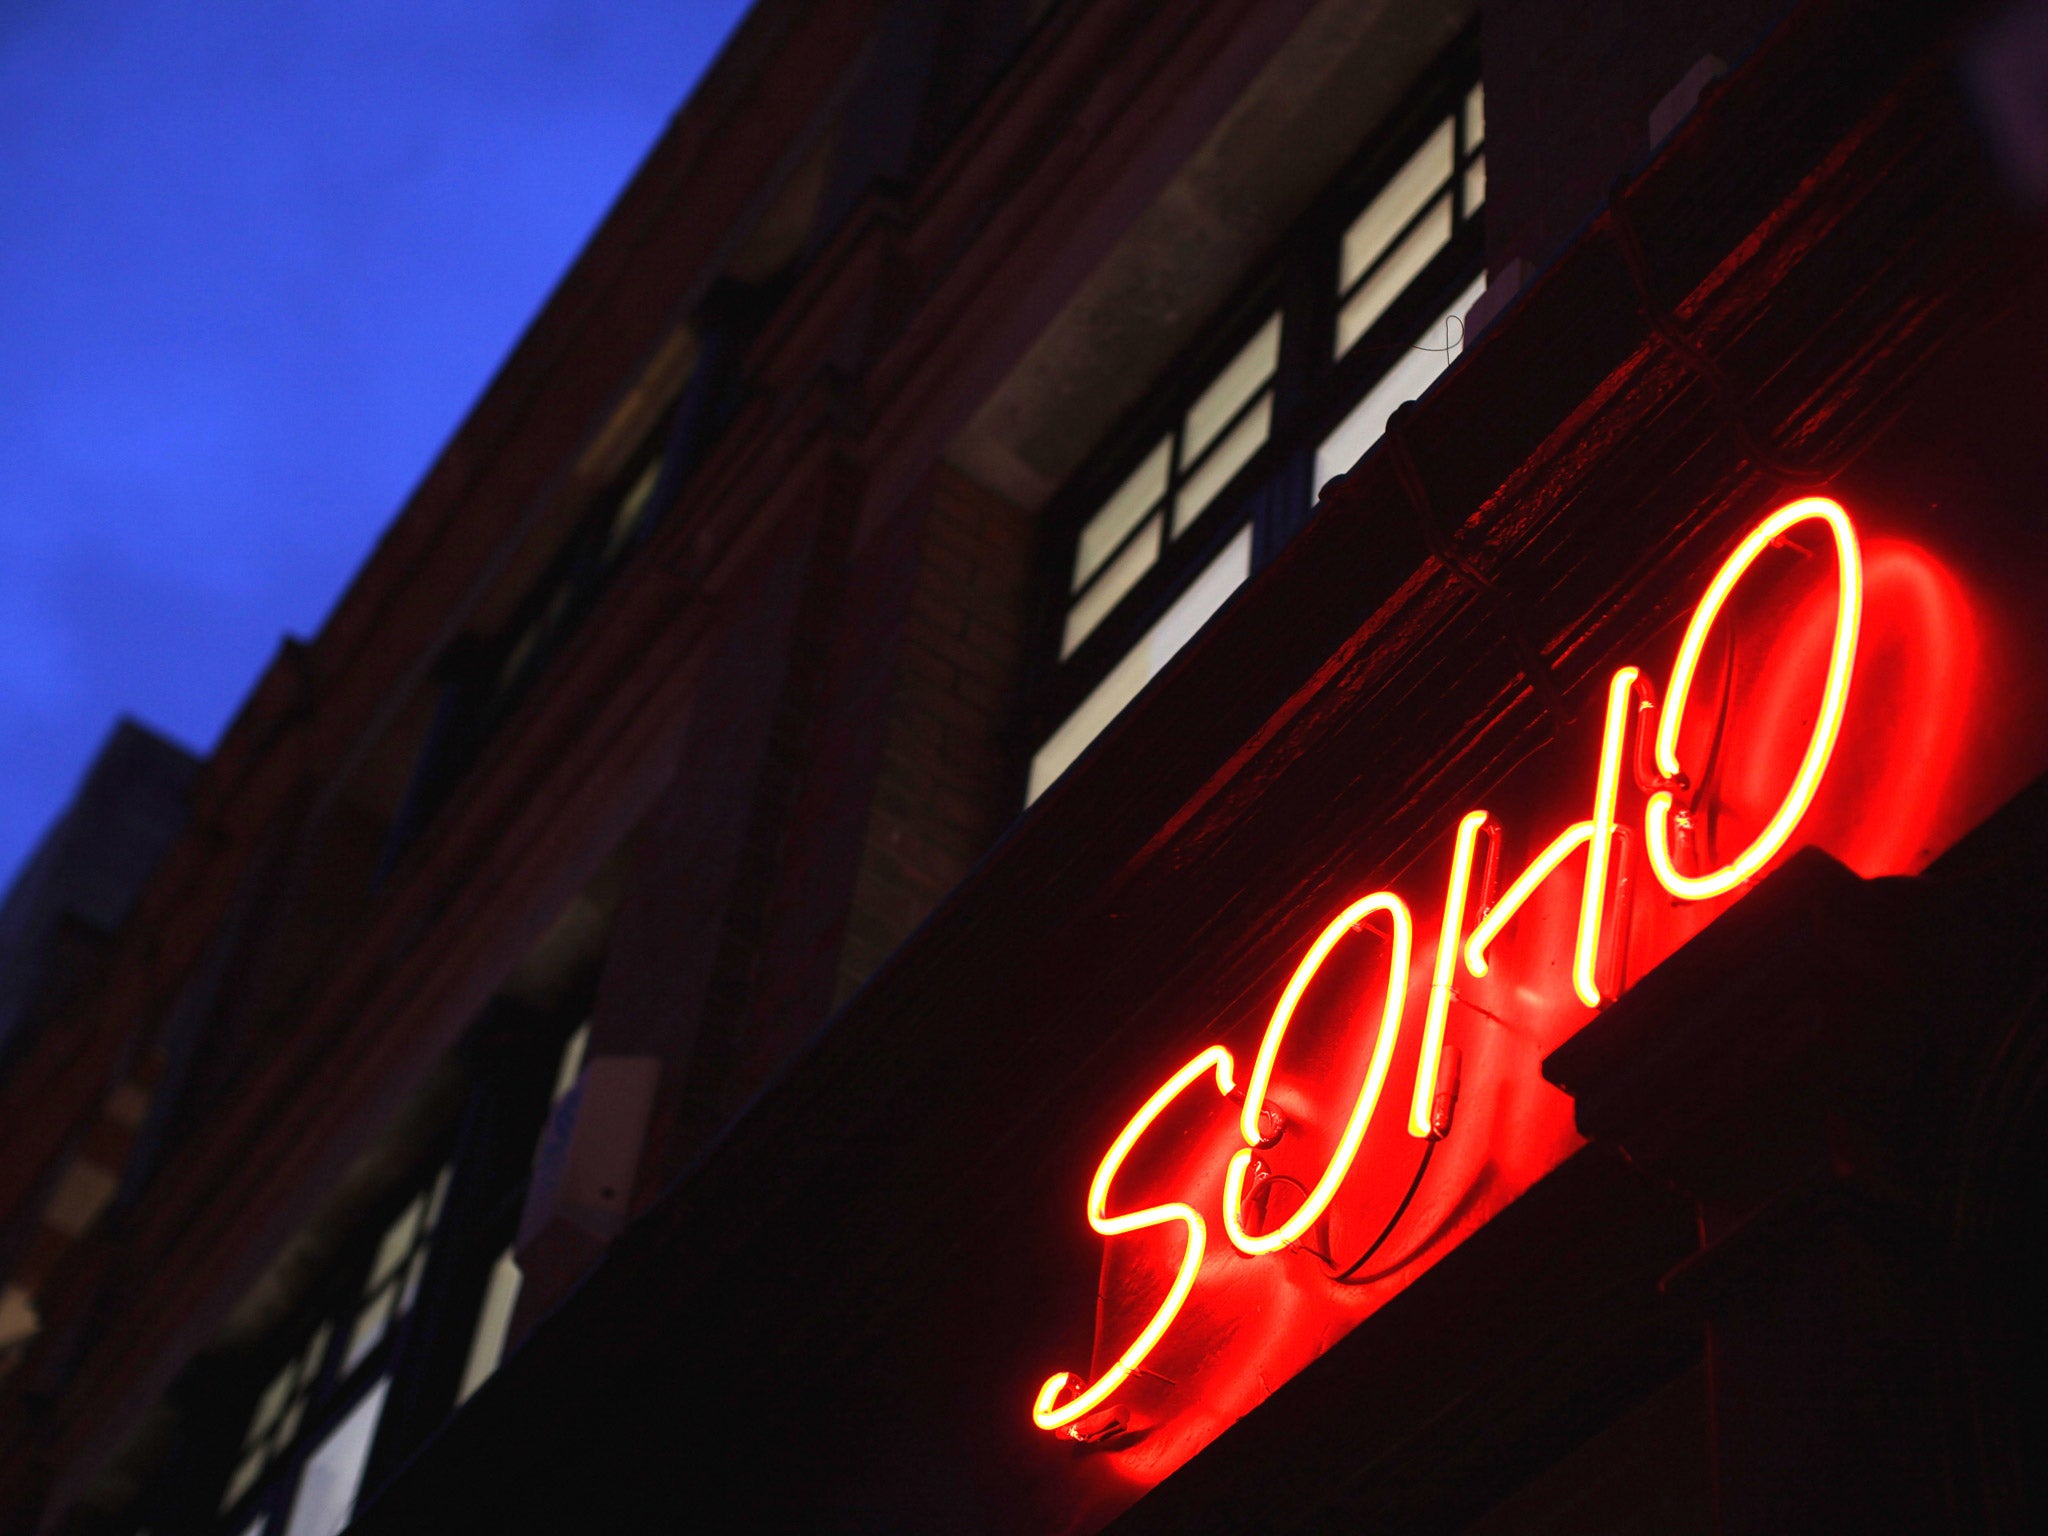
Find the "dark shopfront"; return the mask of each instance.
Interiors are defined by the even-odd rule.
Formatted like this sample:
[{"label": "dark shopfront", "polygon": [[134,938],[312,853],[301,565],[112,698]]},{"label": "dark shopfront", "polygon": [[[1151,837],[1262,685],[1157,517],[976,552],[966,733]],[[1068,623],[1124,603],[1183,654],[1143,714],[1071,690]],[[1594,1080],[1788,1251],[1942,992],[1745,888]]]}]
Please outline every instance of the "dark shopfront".
[{"label": "dark shopfront", "polygon": [[[2025,1529],[2038,1517],[2040,1334],[2024,1256],[2042,1195],[2040,944],[2048,926],[2048,641],[2039,364],[2048,330],[2037,240],[2001,215],[1935,20],[1878,31],[1849,6],[1800,11],[1725,85],[1324,505],[1314,522],[1095,753],[1085,794],[1053,792],[797,1062],[362,1518],[365,1531],[690,1528],[721,1510],[758,1529],[1157,1530]],[[1243,1107],[1196,1053],[1226,1046],[1241,1089],[1280,996],[1331,917],[1380,888],[1413,907],[1407,1019],[1350,1174],[1321,1219],[1281,1252],[1231,1253],[1219,1202]],[[1843,506],[1860,542],[1860,643],[1832,756],[1788,855],[1726,894],[1681,903],[1652,876],[1643,804],[1718,772],[1728,820],[1689,824],[1699,869],[1754,839],[1821,732],[1847,566],[1823,519],[1788,528],[1756,558],[1698,653],[1678,776],[1649,762],[1655,712],[1688,619],[1746,531],[1817,488]],[[1407,1126],[1456,827],[1477,806],[1499,827],[1474,833],[1470,921],[1544,846],[1594,805],[1613,673],[1633,662],[1648,685],[1623,697],[1607,937],[1592,953],[1599,1014],[1573,999],[1582,862],[1565,861],[1500,937],[1498,993],[1453,975],[1432,1142]],[[1375,1043],[1396,925],[1366,913],[1302,997],[1237,1213],[1254,1237],[1284,1223],[1328,1165]],[[1144,1103],[1108,1208],[1204,1207],[1210,1256],[1143,1362],[1088,1415],[1046,1432],[1029,1412],[1050,1372],[1049,1410],[1112,1367],[1175,1285],[1191,1228],[1177,1215],[1107,1241],[1088,1229],[1089,1178]]]},{"label": "dark shopfront", "polygon": [[[12,1044],[0,1114],[0,1530],[89,1536],[581,1531],[1705,1533],[2035,1530],[2042,1522],[2048,1356],[2031,1235],[2048,1215],[2048,432],[2048,256],[2012,132],[2041,6],[1464,3],[762,0],[316,641],[284,652],[200,775],[193,819],[83,1005]],[[996,424],[1066,432],[1047,472],[1004,480]],[[64,1204],[90,1163],[101,1204]]]}]

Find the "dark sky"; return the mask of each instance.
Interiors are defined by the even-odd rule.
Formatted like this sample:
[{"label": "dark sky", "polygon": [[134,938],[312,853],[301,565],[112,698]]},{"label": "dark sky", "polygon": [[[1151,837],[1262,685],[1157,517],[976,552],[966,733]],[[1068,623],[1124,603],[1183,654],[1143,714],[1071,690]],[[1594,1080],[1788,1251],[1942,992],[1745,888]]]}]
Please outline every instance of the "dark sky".
[{"label": "dark sky", "polygon": [[286,631],[309,636],[746,7],[741,0],[0,0],[0,886],[61,807],[117,715],[127,712],[202,752],[210,747]]}]

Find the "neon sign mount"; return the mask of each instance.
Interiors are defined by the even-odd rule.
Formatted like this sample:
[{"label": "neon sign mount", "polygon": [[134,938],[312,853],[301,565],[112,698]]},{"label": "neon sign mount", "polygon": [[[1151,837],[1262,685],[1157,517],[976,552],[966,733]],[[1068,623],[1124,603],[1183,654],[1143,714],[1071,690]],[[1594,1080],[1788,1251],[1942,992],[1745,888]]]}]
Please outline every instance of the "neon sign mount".
[{"label": "neon sign mount", "polygon": [[[1571,990],[1588,1009],[1612,1001],[1621,984],[1603,969],[1603,934],[1609,926],[1621,774],[1626,760],[1646,794],[1642,832],[1649,865],[1659,885],[1676,902],[1698,902],[1731,893],[1759,875],[1787,846],[1807,814],[1839,738],[1862,623],[1863,571],[1857,532],[1843,507],[1826,497],[1793,500],[1754,525],[1720,567],[1688,621],[1661,701],[1638,667],[1624,665],[1609,678],[1591,815],[1567,825],[1465,929],[1481,838],[1488,844],[1481,891],[1491,893],[1501,828],[1484,808],[1466,812],[1456,829],[1407,1122],[1409,1137],[1430,1141],[1446,1130],[1439,1094],[1447,1020],[1459,969],[1483,978],[1505,928],[1538,890],[1582,848],[1585,854],[1571,968]],[[1381,889],[1348,904],[1324,926],[1292,972],[1270,1019],[1242,1090],[1239,1146],[1225,1166],[1220,1214],[1226,1239],[1238,1253],[1255,1260],[1298,1244],[1320,1222],[1348,1177],[1379,1106],[1407,1006],[1414,920],[1402,897]],[[1766,549],[1806,523],[1819,523],[1831,537],[1839,588],[1822,697],[1791,784],[1749,846],[1716,868],[1687,874],[1680,866],[1693,817],[1678,799],[1693,788],[1679,755],[1680,735],[1704,648],[1732,594]],[[1312,981],[1345,937],[1374,919],[1386,936],[1386,984],[1374,1046],[1333,1153],[1295,1210],[1268,1231],[1252,1231],[1244,1219],[1258,1150],[1273,1143],[1286,1121],[1266,1100],[1290,1025]],[[1194,1289],[1208,1244],[1208,1222],[1192,1204],[1174,1200],[1113,1216],[1108,1209],[1117,1173],[1159,1116],[1206,1076],[1225,1097],[1238,1096],[1230,1050],[1218,1044],[1201,1051],[1158,1087],[1113,1141],[1090,1182],[1086,1217],[1104,1239],[1179,1223],[1185,1239],[1175,1277],[1147,1324],[1092,1385],[1069,1371],[1050,1376],[1039,1390],[1031,1414],[1037,1427],[1088,1440],[1087,1422],[1108,1416],[1115,1396],[1172,1327]],[[1654,723],[1654,775],[1644,779],[1639,748]]]}]

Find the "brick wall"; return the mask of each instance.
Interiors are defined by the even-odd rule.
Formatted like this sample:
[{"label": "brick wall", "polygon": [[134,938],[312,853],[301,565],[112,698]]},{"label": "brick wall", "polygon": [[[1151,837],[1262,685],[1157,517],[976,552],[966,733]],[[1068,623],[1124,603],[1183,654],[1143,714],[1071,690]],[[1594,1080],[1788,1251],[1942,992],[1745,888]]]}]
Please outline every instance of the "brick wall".
[{"label": "brick wall", "polygon": [[851,995],[968,871],[1019,808],[1016,755],[1008,738],[1022,666],[1032,531],[1029,514],[943,466],[932,475],[879,769],[841,954],[835,1002]]}]

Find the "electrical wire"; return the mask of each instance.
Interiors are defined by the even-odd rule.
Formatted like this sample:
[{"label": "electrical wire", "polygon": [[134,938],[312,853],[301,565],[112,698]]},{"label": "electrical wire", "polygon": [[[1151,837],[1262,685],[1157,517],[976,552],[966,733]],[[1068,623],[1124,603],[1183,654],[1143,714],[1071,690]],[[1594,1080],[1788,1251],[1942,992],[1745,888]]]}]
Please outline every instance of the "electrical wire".
[{"label": "electrical wire", "polygon": [[[1433,1138],[1426,1142],[1415,1172],[1401,1200],[1380,1232],[1358,1257],[1340,1269],[1334,1257],[1309,1245],[1306,1241],[1299,1241],[1294,1245],[1318,1260],[1332,1271],[1330,1277],[1334,1283],[1345,1285],[1365,1284],[1378,1276],[1359,1281],[1352,1277],[1381,1250],[1401,1221],[1418,1191],[1438,1141]],[[1306,1185],[1291,1176],[1269,1172],[1256,1188],[1246,1194],[1245,1204],[1271,1185],[1282,1184],[1293,1187],[1305,1197],[1310,1193]]]},{"label": "electrical wire", "polygon": [[[1354,1279],[1358,1272],[1386,1243],[1402,1219],[1419,1189],[1438,1142],[1433,1138],[1426,1142],[1415,1173],[1400,1202],[1378,1235],[1356,1259],[1330,1276],[1334,1283],[1345,1285],[1363,1284],[1379,1277],[1368,1277],[1364,1280]],[[1334,1260],[1325,1257],[1325,1262],[1334,1266]]]}]

